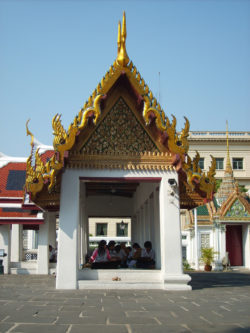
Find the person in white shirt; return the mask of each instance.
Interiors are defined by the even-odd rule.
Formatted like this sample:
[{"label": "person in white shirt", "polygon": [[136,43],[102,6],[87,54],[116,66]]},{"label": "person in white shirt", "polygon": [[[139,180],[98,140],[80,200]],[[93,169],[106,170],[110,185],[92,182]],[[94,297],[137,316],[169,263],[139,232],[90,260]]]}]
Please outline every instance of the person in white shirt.
[{"label": "person in white shirt", "polygon": [[144,249],[142,249],[141,256],[142,257],[138,259],[136,265],[137,268],[141,268],[154,269],[155,267],[155,253],[153,249],[152,248],[152,244],[150,241],[146,241],[144,244]]}]

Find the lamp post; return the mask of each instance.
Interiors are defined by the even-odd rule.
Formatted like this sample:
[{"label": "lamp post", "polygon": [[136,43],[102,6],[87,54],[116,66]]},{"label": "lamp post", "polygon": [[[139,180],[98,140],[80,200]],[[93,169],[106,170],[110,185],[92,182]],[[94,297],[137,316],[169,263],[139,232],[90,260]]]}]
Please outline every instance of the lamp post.
[{"label": "lamp post", "polygon": [[124,234],[125,226],[126,226],[123,220],[122,220],[120,224],[120,229],[122,233],[123,236]]}]

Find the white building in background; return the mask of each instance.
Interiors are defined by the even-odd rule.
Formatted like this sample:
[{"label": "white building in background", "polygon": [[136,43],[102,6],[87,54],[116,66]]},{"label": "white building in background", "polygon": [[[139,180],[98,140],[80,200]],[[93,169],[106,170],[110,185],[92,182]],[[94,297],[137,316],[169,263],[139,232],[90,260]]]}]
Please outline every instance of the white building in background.
[{"label": "white building in background", "polygon": [[89,242],[93,244],[97,244],[101,239],[106,240],[107,243],[112,240],[113,240],[117,243],[125,242],[129,245],[131,242],[131,218],[121,217],[117,218],[107,217],[99,218],[93,217],[89,217]]},{"label": "white building in background", "polygon": [[[206,247],[211,247],[217,252],[214,264],[214,269],[222,269],[221,263],[227,252],[232,266],[236,266],[250,268],[250,206],[249,202],[250,176],[250,132],[229,132],[227,137],[227,132],[208,132],[190,132],[190,155],[194,156],[197,149],[201,158],[199,163],[202,170],[206,170],[211,158],[210,155],[214,156],[216,160],[216,178],[222,180],[220,187],[212,202],[197,208],[197,235],[195,235],[195,220],[194,211],[182,211],[182,240],[183,258],[187,260],[191,266],[196,267],[196,257],[200,258],[201,248]],[[243,187],[248,192],[240,192]],[[198,262],[198,266],[201,268],[202,264]]]},{"label": "white building in background", "polygon": [[[190,131],[189,136],[189,153],[192,158],[195,156],[196,151],[198,151],[200,155],[200,165],[202,170],[207,171],[209,168],[211,161],[211,155],[215,157],[216,161],[216,172],[215,176],[218,180],[223,178],[226,167],[227,149],[227,140],[226,131]],[[246,189],[250,190],[250,131],[246,132],[234,131],[229,131],[228,136],[230,151],[230,160],[234,175],[235,180],[241,185],[245,185]]]}]

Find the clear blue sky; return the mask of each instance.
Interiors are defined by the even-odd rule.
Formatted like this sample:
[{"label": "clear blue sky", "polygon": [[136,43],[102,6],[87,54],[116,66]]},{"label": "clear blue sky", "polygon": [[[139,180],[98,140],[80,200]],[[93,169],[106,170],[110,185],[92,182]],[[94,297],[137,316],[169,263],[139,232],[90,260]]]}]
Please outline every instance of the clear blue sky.
[{"label": "clear blue sky", "polygon": [[237,0],[233,1],[208,1],[204,0],[196,1],[93,1],[67,0],[24,1],[0,0],[0,108],[1,112],[0,133],[0,152],[13,156],[28,156],[30,152],[30,138],[26,137],[25,122],[30,118],[30,129],[40,142],[51,145],[53,140],[51,120],[56,113],[62,114],[62,123],[66,129],[115,59],[117,52],[117,25],[125,9],[127,20],[127,52],[156,97],[160,97],[160,102],[167,116],[176,115],[178,130],[184,125],[183,115],[190,120],[192,130],[225,130],[227,119],[229,123],[229,130],[250,131],[250,1]]}]

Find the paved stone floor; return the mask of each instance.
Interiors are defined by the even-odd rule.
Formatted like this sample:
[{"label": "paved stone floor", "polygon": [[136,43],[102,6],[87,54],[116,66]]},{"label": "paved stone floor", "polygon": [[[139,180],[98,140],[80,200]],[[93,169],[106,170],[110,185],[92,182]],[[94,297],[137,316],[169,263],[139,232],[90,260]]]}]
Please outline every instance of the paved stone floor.
[{"label": "paved stone floor", "polygon": [[245,272],[209,273],[191,273],[193,291],[177,292],[147,290],[119,290],[115,291],[99,290],[85,290],[63,291],[55,290],[55,278],[51,276],[34,276],[0,275],[0,332],[49,333],[88,333],[92,332],[99,333],[151,333],[174,332],[250,332],[250,270]]}]

